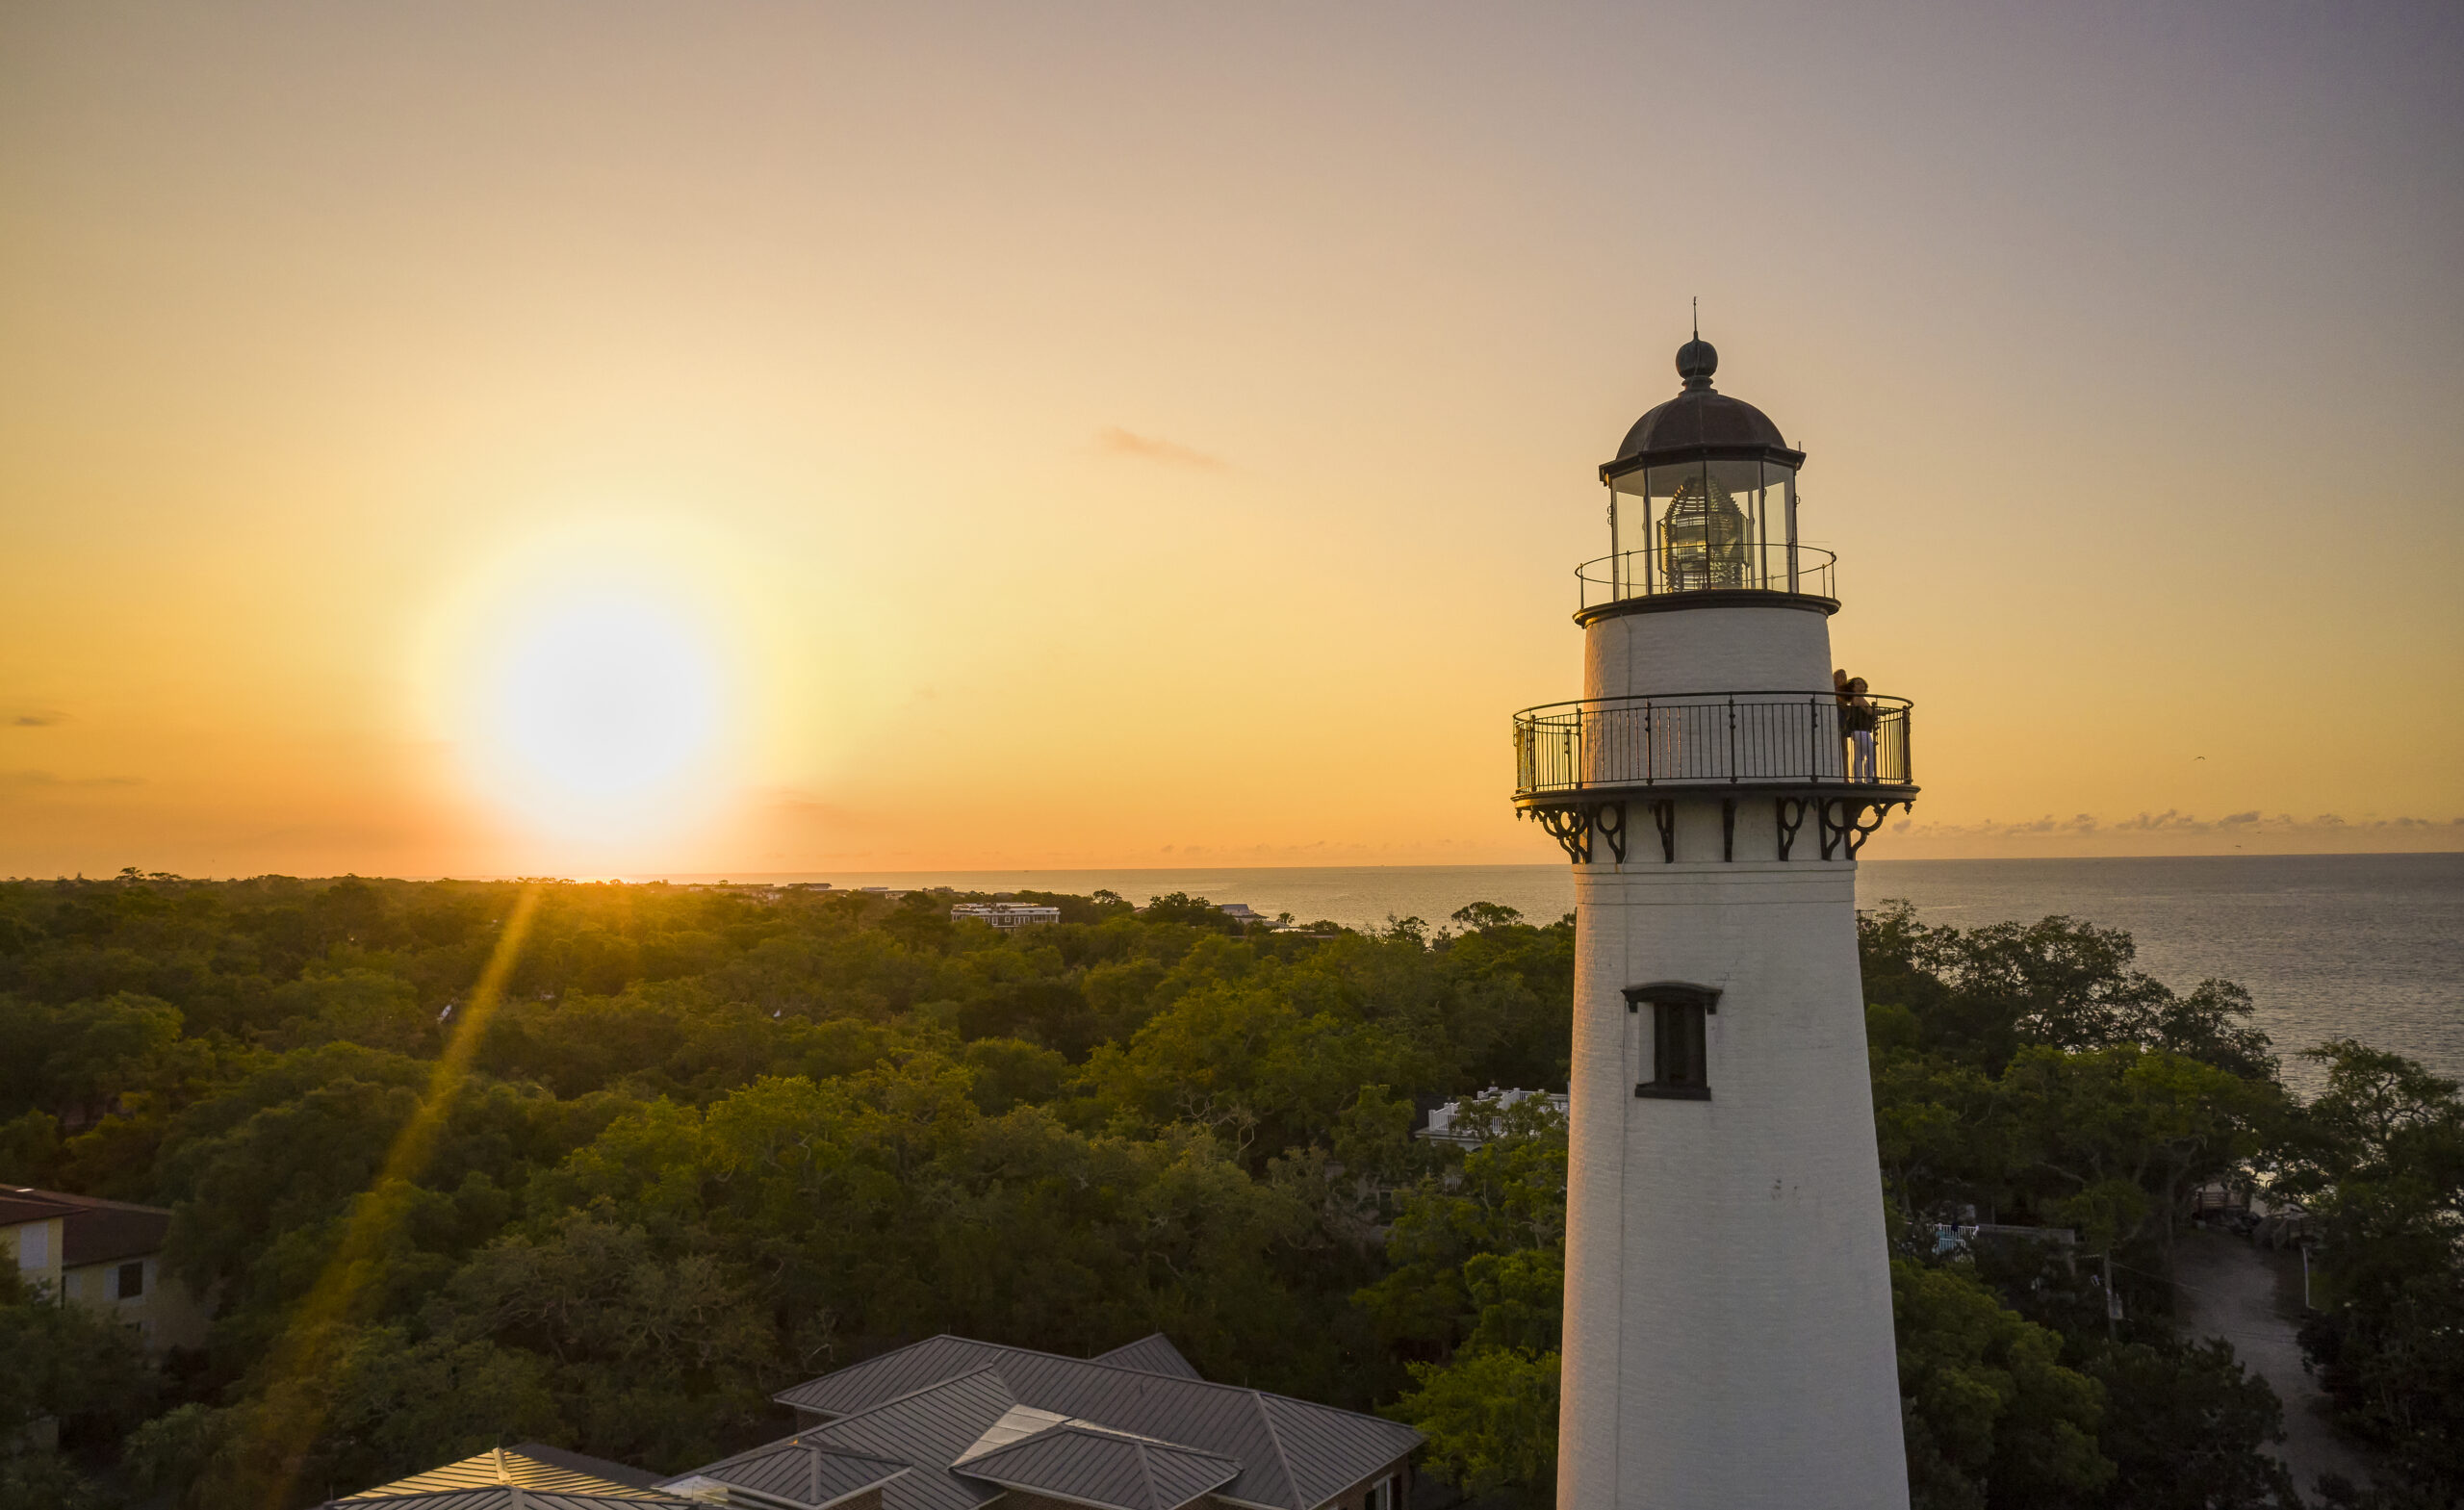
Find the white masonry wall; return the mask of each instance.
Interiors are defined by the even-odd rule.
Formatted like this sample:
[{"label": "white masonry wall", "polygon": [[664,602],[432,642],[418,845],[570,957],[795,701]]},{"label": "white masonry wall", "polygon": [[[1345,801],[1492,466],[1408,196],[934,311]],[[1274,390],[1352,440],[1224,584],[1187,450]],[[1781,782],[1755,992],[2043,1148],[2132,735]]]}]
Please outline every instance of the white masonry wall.
[{"label": "white masonry wall", "polygon": [[1721,606],[1627,614],[1593,622],[1585,631],[1584,697],[1602,698],[1719,691],[1821,691],[1832,687],[1828,616],[1810,609],[1774,606]]},{"label": "white masonry wall", "polygon": [[[1791,1510],[1813,1506],[1904,1510],[1908,1504],[1882,1202],[1854,926],[1854,862],[1821,860],[1810,813],[1786,863],[1779,860],[1769,797],[1739,797],[1734,862],[1722,861],[1718,799],[1679,802],[1676,863],[1664,863],[1648,813],[1630,810],[1628,862],[1599,845],[1596,864],[1577,866],[1578,945],[1573,1055],[1566,1321],[1557,1502],[1569,1510]],[[1586,695],[1828,687],[1827,618],[1797,609],[1707,607],[1601,620],[1586,632]],[[1624,987],[1667,979],[1716,986],[1723,994],[1707,1026],[1708,1101],[1636,1098],[1633,1085],[1653,1078],[1649,1011],[1628,1011]]]}]

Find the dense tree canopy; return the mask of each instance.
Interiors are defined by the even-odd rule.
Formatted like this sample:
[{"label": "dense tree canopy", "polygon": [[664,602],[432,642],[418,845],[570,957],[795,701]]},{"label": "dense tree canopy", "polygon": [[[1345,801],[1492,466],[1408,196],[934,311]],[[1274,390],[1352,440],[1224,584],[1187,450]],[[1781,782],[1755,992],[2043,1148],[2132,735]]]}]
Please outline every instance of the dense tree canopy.
[{"label": "dense tree canopy", "polygon": [[2284,1185],[2310,1199],[2321,1230],[2320,1306],[2302,1339],[2348,1424],[2393,1461],[2383,1500],[2391,1506],[2451,1506],[2464,1501],[2464,1100],[2455,1082],[2428,1074],[2412,1061],[2342,1039],[2310,1052],[2327,1070],[2327,1089],[2295,1121]]},{"label": "dense tree canopy", "polygon": [[[1084,1353],[1164,1329],[1211,1374],[1366,1408],[1401,1388],[1407,1364],[1349,1296],[1382,1275],[1394,1196],[1431,1157],[1409,1137],[1414,1102],[1497,1084],[1563,1084],[1572,931],[1490,909],[1463,928],[1269,933],[1197,899],[1055,898],[1065,921],[1011,936],[949,914],[961,895],[547,884],[494,1010],[471,995],[521,893],[512,884],[129,879],[0,887],[0,1030],[15,1047],[0,1067],[0,1178],[171,1206],[168,1264],[219,1306],[206,1353],[154,1372],[137,1416],[101,1421],[66,1385],[31,1405],[80,1422],[64,1443],[109,1459],[125,1434],[133,1471],[199,1505],[317,1498],[504,1440],[539,1439],[677,1470],[779,1430],[770,1393],[828,1369],[940,1330]],[[417,1168],[384,1173],[424,1113]],[[440,1053],[460,1033],[471,1073],[442,1077]]]},{"label": "dense tree canopy", "polygon": [[[1564,1127],[1543,1098],[1471,1110],[1486,1139],[1470,1149],[1414,1139],[1415,1107],[1497,1087],[1565,1086],[1574,929],[1476,903],[1439,928],[1264,930],[1194,898],[1045,897],[1064,921],[1009,934],[949,913],[966,896],[564,883],[507,883],[262,880],[216,884],[137,876],[0,886],[0,1177],[171,1207],[167,1263],[219,1307],[204,1352],[152,1365],[40,1295],[0,1294],[0,1342],[46,1361],[13,1384],[5,1432],[0,1496],[45,1503],[167,1493],[184,1505],[303,1503],[502,1442],[540,1440],[674,1471],[781,1430],[769,1395],[805,1377],[939,1331],[1087,1354],[1163,1329],[1210,1375],[1414,1420],[1442,1477],[1546,1503],[1553,1472],[1564,1234]],[[2454,1349],[2419,1344],[2420,1325],[2454,1327],[2458,1115],[2453,1088],[2356,1045],[2331,1046],[2331,1095],[2295,1107],[2237,988],[2216,982],[2179,995],[2134,970],[2127,936],[2066,920],[1958,933],[1886,908],[1862,930],[1912,1463],[1925,1506],[2273,1504],[2275,1401],[2229,1354],[2174,1336],[2161,1277],[2187,1194],[2205,1181],[2281,1171],[2327,1214],[2336,1301],[2317,1340],[2357,1421],[2428,1464],[2452,1433]],[[2005,1222],[2076,1228],[2082,1253],[2116,1258],[2127,1319],[2107,1322],[2100,1265],[2024,1242],[1937,1253],[1934,1223],[1970,1205]],[[500,943],[511,960],[500,995],[474,991]]]}]

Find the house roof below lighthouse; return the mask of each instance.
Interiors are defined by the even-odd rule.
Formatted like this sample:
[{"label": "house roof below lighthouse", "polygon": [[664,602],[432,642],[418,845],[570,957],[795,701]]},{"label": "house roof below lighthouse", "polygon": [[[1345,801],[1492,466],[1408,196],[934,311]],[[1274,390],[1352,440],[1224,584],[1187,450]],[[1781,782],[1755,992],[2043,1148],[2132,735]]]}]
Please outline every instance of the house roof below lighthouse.
[{"label": "house roof below lighthouse", "polygon": [[1773,458],[1796,466],[1803,456],[1788,449],[1778,426],[1756,406],[1713,390],[1710,379],[1718,365],[1716,349],[1697,336],[1679,349],[1676,366],[1685,384],[1679,396],[1646,412],[1628,432],[1613,461],[1601,468],[1604,475],[1615,475],[1651,461],[1676,458],[1679,453],[1773,454]]}]

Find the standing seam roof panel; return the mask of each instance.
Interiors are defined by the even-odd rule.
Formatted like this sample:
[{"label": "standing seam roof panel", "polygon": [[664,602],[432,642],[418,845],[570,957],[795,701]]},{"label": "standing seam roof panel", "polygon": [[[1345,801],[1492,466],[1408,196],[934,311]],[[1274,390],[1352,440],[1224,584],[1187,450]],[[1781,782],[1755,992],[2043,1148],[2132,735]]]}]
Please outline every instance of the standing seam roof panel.
[{"label": "standing seam roof panel", "polygon": [[1243,1466],[1240,1475],[1222,1491],[1228,1497],[1295,1510],[1310,1510],[1416,1446],[1424,1439],[1408,1427],[1359,1414],[1245,1389],[950,1337],[937,1337],[783,1392],[776,1399],[822,1415],[860,1411],[903,1386],[997,1366],[1018,1402],[1236,1460]]},{"label": "standing seam roof panel", "polygon": [[879,1457],[838,1452],[792,1439],[743,1454],[701,1472],[702,1475],[765,1493],[780,1494],[808,1504],[823,1504],[911,1471],[909,1464]]},{"label": "standing seam roof panel", "polygon": [[1412,1428],[1377,1418],[1316,1408],[1294,1409],[1296,1402],[1273,1396],[1261,1396],[1260,1405],[1274,1426],[1295,1473],[1312,1503],[1322,1503],[1418,1446],[1424,1439]]},{"label": "standing seam roof panel", "polygon": [[1116,1435],[1081,1425],[1056,1426],[977,1457],[961,1471],[1009,1485],[1134,1510],[1173,1510],[1236,1477],[1242,1465],[1233,1460]]},{"label": "standing seam roof panel", "polygon": [[[476,1488],[327,1501],[327,1507],[381,1507],[385,1510],[511,1510],[516,1485],[495,1485]],[[525,1487],[521,1489],[525,1510],[654,1510],[667,1506],[677,1510],[706,1510],[680,1497],[638,1495],[624,1497],[566,1494]]]},{"label": "standing seam roof panel", "polygon": [[1163,1333],[1159,1332],[1099,1355],[1091,1361],[1109,1366],[1192,1379],[1203,1379],[1202,1375],[1169,1341]]}]

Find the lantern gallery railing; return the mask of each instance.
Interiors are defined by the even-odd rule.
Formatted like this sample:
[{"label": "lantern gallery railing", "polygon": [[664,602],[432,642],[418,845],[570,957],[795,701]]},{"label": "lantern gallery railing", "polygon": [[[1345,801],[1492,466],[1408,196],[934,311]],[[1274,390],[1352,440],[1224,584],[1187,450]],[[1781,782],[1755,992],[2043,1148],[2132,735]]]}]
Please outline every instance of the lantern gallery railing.
[{"label": "lantern gallery railing", "polygon": [[1871,696],[1871,758],[1867,768],[1852,732],[1861,720],[1829,690],[1811,693],[1734,692],[1592,700],[1532,707],[1514,716],[1518,798],[1606,788],[1835,784],[1857,787],[1912,787],[1908,701]]},{"label": "lantern gallery railing", "polygon": [[1577,569],[1582,609],[1627,600],[1710,589],[1746,589],[1835,598],[1833,552],[1803,545],[1738,543],[1680,545],[1626,551],[1585,563]]}]

